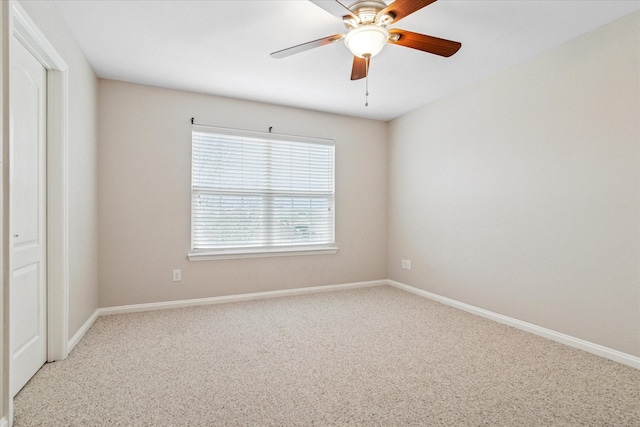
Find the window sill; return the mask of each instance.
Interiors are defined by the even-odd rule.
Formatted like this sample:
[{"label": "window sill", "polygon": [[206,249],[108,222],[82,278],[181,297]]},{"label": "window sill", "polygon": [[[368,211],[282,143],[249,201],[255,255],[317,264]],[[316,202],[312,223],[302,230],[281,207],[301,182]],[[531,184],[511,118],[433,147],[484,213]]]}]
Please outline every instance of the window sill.
[{"label": "window sill", "polygon": [[308,247],[290,248],[258,249],[242,249],[218,251],[206,251],[189,253],[187,257],[189,261],[199,261],[218,260],[233,259],[256,258],[270,257],[291,256],[321,255],[328,254],[334,254],[338,252],[339,247]]}]

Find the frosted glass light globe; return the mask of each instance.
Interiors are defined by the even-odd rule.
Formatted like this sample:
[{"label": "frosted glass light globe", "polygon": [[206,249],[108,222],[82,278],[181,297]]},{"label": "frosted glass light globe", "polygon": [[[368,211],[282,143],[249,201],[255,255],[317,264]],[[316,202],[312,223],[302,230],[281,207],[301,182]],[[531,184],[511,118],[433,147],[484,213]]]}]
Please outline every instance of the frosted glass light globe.
[{"label": "frosted glass light globe", "polygon": [[368,57],[372,57],[379,53],[386,43],[389,37],[389,33],[386,29],[374,24],[367,24],[350,30],[345,39],[345,44],[351,51],[354,55],[363,58]]}]

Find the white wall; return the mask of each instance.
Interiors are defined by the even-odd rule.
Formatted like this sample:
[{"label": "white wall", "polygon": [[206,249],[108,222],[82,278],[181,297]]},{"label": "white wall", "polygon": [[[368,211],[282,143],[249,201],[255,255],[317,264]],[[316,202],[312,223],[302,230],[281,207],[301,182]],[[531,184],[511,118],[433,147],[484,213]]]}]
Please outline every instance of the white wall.
[{"label": "white wall", "polygon": [[[640,13],[635,13],[436,103],[393,121],[390,126],[389,195],[389,278],[425,290],[640,357]],[[402,259],[412,259],[412,271],[400,269]]]},{"label": "white wall", "polygon": [[[374,280],[386,278],[386,123],[132,84],[100,79],[99,84],[99,136],[100,140],[99,197],[100,307],[207,297]],[[330,138],[336,140],[336,240],[340,250],[336,255],[321,255],[190,262],[185,258],[190,249],[190,183],[191,117],[195,117],[196,123],[266,132],[272,125],[274,133]],[[172,282],[172,269],[182,269],[182,282]]]},{"label": "white wall", "polygon": [[69,192],[68,197],[69,221],[69,337],[73,336],[94,312],[98,308],[97,240],[97,78],[93,70],[71,35],[51,2],[20,0],[20,4],[62,57],[68,66],[68,83],[69,87],[68,110],[68,170]]}]

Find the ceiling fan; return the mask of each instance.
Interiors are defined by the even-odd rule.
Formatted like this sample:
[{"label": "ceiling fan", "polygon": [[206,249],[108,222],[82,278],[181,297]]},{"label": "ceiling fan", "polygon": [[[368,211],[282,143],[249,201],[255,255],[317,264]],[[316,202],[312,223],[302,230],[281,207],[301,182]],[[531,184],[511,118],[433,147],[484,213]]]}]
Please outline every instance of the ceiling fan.
[{"label": "ceiling fan", "polygon": [[388,5],[383,0],[360,0],[356,1],[348,7],[338,0],[309,0],[321,8],[342,20],[348,31],[344,34],[338,34],[305,43],[271,53],[272,58],[282,58],[311,49],[343,40],[354,56],[351,76],[351,80],[358,80],[368,76],[370,58],[379,53],[386,43],[403,46],[446,57],[453,55],[460,49],[461,43],[399,29],[386,29],[389,26],[437,0],[396,0]]}]

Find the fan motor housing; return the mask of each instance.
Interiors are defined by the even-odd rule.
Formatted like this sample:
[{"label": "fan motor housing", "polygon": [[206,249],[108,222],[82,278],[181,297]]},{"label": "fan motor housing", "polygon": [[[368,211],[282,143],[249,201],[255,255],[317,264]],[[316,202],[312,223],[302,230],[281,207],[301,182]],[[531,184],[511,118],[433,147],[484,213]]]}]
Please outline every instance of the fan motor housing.
[{"label": "fan motor housing", "polygon": [[386,3],[380,0],[359,0],[347,8],[352,11],[354,15],[358,16],[360,22],[354,23],[350,17],[345,17],[344,21],[347,28],[352,28],[360,25],[376,23],[377,24],[382,24],[386,25],[386,23],[382,23],[376,22],[376,18],[379,12],[387,7]]}]

